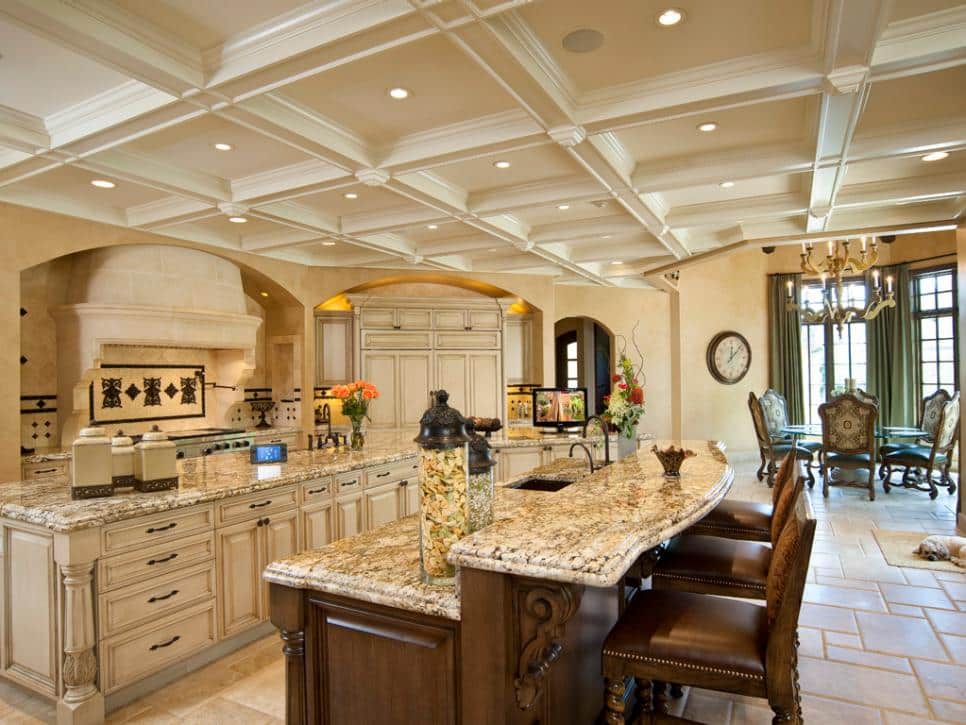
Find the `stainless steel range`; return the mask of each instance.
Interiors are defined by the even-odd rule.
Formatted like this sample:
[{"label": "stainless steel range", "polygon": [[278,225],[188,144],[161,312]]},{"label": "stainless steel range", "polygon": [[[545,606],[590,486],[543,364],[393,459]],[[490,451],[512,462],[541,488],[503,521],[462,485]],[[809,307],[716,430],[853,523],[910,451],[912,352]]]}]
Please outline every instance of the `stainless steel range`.
[{"label": "stainless steel range", "polygon": [[248,449],[254,442],[254,434],[243,429],[227,428],[209,428],[167,432],[168,437],[176,444],[177,450],[176,457],[181,459],[243,451]]}]

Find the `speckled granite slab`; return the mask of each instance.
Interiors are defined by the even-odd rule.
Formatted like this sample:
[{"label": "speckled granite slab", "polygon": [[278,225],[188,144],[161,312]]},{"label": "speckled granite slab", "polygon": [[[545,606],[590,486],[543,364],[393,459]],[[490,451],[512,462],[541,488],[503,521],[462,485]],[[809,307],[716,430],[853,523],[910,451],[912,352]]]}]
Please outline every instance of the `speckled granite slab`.
[{"label": "speckled granite slab", "polygon": [[288,463],[265,466],[251,466],[248,453],[229,454],[178,461],[180,480],[178,489],[166,492],[140,493],[128,489],[111,497],[75,501],[71,499],[67,481],[64,477],[0,484],[0,515],[6,518],[37,524],[58,532],[87,528],[134,517],[297,483],[368,466],[416,457],[415,445],[411,442],[407,445],[368,445],[363,453],[336,452],[332,449],[290,452]]},{"label": "speckled granite slab", "polygon": [[698,456],[685,461],[680,479],[667,479],[649,446],[638,451],[637,456],[624,459],[551,495],[554,506],[524,502],[515,514],[457,542],[448,555],[451,562],[460,566],[544,579],[602,587],[615,585],[642,553],[683,530],[720,502],[733,483],[734,473],[720,447],[707,441],[684,441]]}]

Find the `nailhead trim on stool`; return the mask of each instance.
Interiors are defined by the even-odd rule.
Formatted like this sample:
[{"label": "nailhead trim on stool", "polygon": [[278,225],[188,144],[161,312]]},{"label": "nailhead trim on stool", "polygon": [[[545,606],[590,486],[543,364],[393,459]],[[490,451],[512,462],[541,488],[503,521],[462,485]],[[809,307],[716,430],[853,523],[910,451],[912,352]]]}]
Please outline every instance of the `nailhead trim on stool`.
[{"label": "nailhead trim on stool", "polygon": [[699,671],[728,675],[753,680],[765,680],[763,675],[749,673],[704,666],[686,662],[660,658],[647,657],[631,653],[605,649],[602,655],[645,662],[651,662],[657,664],[666,665]]}]

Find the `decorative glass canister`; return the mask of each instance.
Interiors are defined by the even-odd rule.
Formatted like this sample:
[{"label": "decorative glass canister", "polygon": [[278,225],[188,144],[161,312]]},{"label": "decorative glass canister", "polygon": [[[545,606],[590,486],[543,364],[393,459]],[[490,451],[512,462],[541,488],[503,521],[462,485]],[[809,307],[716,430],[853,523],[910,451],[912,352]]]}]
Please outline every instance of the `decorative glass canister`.
[{"label": "decorative glass canister", "polygon": [[495,484],[494,477],[494,468],[496,464],[491,447],[485,437],[476,434],[472,421],[467,423],[467,429],[471,436],[469,444],[469,502],[470,532],[475,532],[491,524],[494,517],[493,509]]},{"label": "decorative glass canister", "polygon": [[436,405],[425,412],[420,421],[420,433],[414,440],[420,447],[419,484],[419,506],[420,526],[419,531],[420,571],[422,582],[430,584],[455,584],[455,568],[446,559],[449,550],[454,543],[469,533],[470,517],[468,494],[469,456],[469,437],[462,414],[447,405],[449,395],[444,389],[435,392]]}]

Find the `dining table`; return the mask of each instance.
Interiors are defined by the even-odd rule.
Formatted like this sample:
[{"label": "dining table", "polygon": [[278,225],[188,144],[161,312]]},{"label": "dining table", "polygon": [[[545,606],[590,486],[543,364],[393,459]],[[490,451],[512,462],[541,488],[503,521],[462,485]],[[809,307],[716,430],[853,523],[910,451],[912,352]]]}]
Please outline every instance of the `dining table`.
[{"label": "dining table", "polygon": [[[908,439],[915,440],[928,438],[929,434],[925,431],[914,427],[888,426],[877,426],[875,430],[875,438],[880,439]],[[818,423],[789,425],[781,428],[780,432],[785,435],[822,437],[822,425]]]}]

